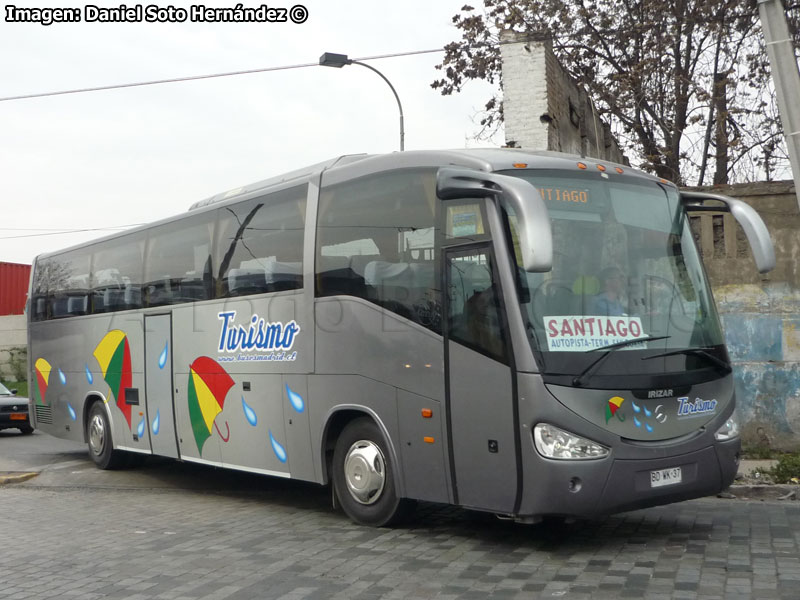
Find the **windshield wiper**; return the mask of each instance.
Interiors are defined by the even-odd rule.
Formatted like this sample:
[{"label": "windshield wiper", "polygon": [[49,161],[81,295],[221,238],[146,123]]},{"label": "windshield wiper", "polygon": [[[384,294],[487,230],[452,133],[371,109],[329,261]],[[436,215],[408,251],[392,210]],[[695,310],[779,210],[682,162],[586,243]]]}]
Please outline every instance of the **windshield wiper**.
[{"label": "windshield wiper", "polygon": [[732,372],[732,367],[727,363],[709,352],[714,348],[687,348],[683,349],[644,357],[640,360],[648,360],[661,357],[671,356],[684,354],[685,355],[693,355],[703,357],[712,363],[726,374]]},{"label": "windshield wiper", "polygon": [[601,364],[612,352],[624,347],[642,342],[660,340],[669,338],[671,336],[656,336],[651,337],[625,340],[617,343],[601,347],[591,349],[585,352],[605,351],[605,353],[593,361],[578,375],[572,381],[573,385],[577,387],[582,387],[584,379],[593,369]]}]

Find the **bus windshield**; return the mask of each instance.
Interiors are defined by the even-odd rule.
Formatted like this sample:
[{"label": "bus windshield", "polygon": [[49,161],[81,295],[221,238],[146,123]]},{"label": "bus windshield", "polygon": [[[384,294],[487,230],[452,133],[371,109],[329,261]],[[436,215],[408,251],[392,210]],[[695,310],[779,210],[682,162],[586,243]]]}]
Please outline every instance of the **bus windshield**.
[{"label": "bus windshield", "polygon": [[[680,206],[678,190],[671,185],[615,173],[517,170],[504,173],[524,178],[534,185],[543,197],[552,221],[554,252],[552,271],[545,273],[529,273],[518,267],[523,312],[534,348],[550,381],[582,386],[588,370],[594,371],[590,378],[592,387],[620,387],[620,375],[640,380],[626,380],[624,387],[646,387],[654,385],[653,376],[663,376],[664,385],[676,385],[676,378],[688,384],[717,377],[729,364],[719,320],[685,211]],[[512,240],[516,240],[515,215],[508,215]],[[595,369],[591,364],[608,351],[609,355]],[[517,265],[522,265],[515,242]]]}]

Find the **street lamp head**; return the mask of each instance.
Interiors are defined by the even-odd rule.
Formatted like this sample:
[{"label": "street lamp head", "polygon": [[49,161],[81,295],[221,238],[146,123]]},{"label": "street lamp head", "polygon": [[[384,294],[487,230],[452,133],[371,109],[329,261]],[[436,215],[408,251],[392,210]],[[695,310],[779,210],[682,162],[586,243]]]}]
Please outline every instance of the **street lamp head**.
[{"label": "street lamp head", "polygon": [[319,65],[330,67],[341,68],[352,63],[346,54],[340,54],[327,52],[322,54],[319,60]]}]

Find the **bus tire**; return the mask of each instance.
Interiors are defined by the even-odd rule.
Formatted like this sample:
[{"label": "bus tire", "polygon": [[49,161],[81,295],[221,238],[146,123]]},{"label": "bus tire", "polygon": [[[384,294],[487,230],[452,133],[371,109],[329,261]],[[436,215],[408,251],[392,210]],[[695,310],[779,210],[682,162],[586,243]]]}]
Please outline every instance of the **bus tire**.
[{"label": "bus tire", "polygon": [[384,437],[373,420],[369,418],[359,418],[346,425],[336,441],[332,466],[332,477],[334,489],[339,505],[352,520],[359,524],[377,527],[394,525],[406,517],[413,505],[408,499],[398,498],[394,478],[395,469]]},{"label": "bus tire", "polygon": [[120,468],[125,463],[123,451],[114,450],[110,424],[108,418],[101,402],[95,402],[90,409],[87,426],[87,435],[89,454],[93,461],[99,469],[110,470]]}]

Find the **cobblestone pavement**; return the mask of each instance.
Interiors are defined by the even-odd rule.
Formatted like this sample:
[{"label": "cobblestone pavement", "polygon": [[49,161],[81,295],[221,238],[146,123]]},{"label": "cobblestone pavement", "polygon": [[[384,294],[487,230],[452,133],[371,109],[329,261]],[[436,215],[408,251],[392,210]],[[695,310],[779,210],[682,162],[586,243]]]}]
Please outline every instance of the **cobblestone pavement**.
[{"label": "cobblestone pavement", "polygon": [[244,475],[232,480],[210,469],[165,462],[148,470],[152,481],[168,479],[173,469],[183,478],[206,481],[205,489],[60,484],[37,479],[0,487],[0,505],[5,518],[0,533],[0,598],[161,599],[169,600],[310,599],[345,599],[620,598],[800,598],[800,503],[707,499],[639,511],[590,522],[528,526],[499,521],[492,516],[423,504],[409,524],[396,530],[359,527],[331,509],[327,490],[313,485]]}]

